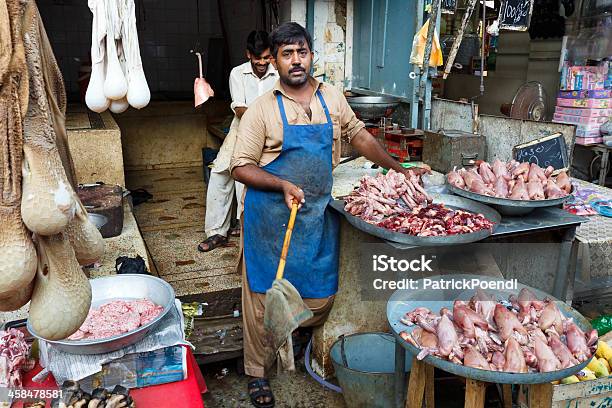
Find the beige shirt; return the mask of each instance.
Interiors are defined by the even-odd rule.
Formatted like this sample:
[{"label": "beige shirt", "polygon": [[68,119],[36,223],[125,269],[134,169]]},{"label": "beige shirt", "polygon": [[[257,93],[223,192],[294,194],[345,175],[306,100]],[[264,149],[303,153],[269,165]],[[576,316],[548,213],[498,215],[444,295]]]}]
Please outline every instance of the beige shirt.
[{"label": "beige shirt", "polygon": [[[233,112],[237,107],[247,107],[257,98],[266,92],[270,91],[274,86],[278,79],[278,75],[276,70],[272,64],[269,64],[266,72],[260,79],[254,72],[250,61],[246,62],[233,68],[230,74],[229,85],[232,102],[230,106]],[[229,169],[230,162],[235,143],[237,131],[240,121],[238,117],[234,116],[229,132],[224,140],[213,166],[213,172],[223,172]]]},{"label": "beige shirt", "polygon": [[[327,121],[325,113],[319,99],[314,91],[309,105],[313,116],[311,120],[300,104],[286,94],[278,81],[273,89],[260,97],[252,104],[243,116],[238,129],[237,139],[230,166],[230,170],[249,164],[253,164],[262,167],[274,160],[281,152],[283,141],[283,124],[276,97],[276,93],[281,92],[288,122],[291,125],[298,125],[321,124]],[[357,119],[342,93],[331,85],[320,82],[310,76],[309,80],[315,90],[319,89],[327,105],[333,125],[332,165],[336,166],[340,160],[341,148],[341,138],[350,141],[365,126],[363,122]]]}]

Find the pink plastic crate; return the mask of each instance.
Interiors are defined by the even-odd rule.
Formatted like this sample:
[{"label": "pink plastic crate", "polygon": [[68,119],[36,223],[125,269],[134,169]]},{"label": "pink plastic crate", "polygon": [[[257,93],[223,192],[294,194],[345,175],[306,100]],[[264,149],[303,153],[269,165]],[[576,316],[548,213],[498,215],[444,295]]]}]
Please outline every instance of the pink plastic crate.
[{"label": "pink plastic crate", "polygon": [[566,115],[555,113],[554,115],[553,122],[573,124],[594,125],[600,125],[609,119],[606,117],[592,117],[582,116]]},{"label": "pink plastic crate", "polygon": [[557,98],[556,106],[567,107],[590,108],[599,109],[603,109],[612,108],[612,99],[577,99]]},{"label": "pink plastic crate", "polygon": [[589,145],[601,143],[603,142],[603,138],[601,137],[576,137],[575,140],[575,144],[584,145]]},{"label": "pink plastic crate", "polygon": [[601,89],[603,90],[580,90],[558,91],[558,98],[577,99],[593,98],[600,99],[612,98],[612,90],[607,90]]},{"label": "pink plastic crate", "polygon": [[580,108],[572,108],[568,107],[556,106],[555,113],[566,115],[582,116],[589,117],[605,117],[612,116],[612,108],[602,109]]}]

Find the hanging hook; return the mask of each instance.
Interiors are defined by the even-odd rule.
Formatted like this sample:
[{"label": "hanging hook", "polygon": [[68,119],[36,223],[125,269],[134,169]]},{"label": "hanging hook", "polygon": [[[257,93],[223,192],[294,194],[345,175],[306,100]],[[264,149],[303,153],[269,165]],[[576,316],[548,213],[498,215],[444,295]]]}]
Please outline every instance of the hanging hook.
[{"label": "hanging hook", "polygon": [[191,51],[190,49],[190,53],[194,53],[197,57],[199,62],[199,78],[203,78],[203,74],[202,59],[202,55],[200,52],[196,52],[192,49]]}]

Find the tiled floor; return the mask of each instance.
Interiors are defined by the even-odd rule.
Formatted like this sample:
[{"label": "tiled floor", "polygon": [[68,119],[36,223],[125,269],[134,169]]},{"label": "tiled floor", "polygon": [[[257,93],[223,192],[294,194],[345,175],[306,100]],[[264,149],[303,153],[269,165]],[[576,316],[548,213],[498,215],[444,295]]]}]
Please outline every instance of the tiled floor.
[{"label": "tiled floor", "polygon": [[154,196],[151,200],[134,207],[135,216],[159,276],[169,282],[175,289],[177,296],[196,295],[202,293],[240,287],[240,277],[236,272],[239,243],[236,238],[229,242],[231,246],[204,253],[197,251],[197,246],[204,238],[203,226],[205,213],[205,188],[201,166],[187,168],[128,171],[126,184],[130,190],[143,188]]}]

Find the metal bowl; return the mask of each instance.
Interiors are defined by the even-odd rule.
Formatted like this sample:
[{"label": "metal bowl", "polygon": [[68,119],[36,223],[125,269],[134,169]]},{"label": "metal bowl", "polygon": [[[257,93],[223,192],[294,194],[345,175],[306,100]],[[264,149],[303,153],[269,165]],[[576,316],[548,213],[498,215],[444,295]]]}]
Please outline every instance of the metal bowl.
[{"label": "metal bowl", "polygon": [[[418,326],[407,327],[398,321],[407,312],[417,307],[426,307],[435,312],[439,311],[443,307],[447,307],[452,310],[454,299],[468,300],[475,292],[451,289],[448,290],[397,290],[391,297],[387,305],[387,318],[390,326],[396,338],[410,354],[415,356],[419,353],[420,349],[402,339],[398,333],[405,331],[409,332]],[[586,366],[589,360],[568,368],[551,372],[539,373],[512,373],[478,369],[456,364],[429,354],[423,361],[447,372],[460,376],[486,382],[506,384],[538,384],[556,381],[574,374]],[[575,310],[566,304],[541,291],[519,283],[517,291],[504,291],[496,292],[496,298],[500,300],[511,293],[517,294],[524,287],[528,288],[540,299],[547,297],[554,301],[562,313],[568,318],[572,318],[575,324],[585,332],[591,331],[592,327],[588,320]],[[457,280],[477,278],[483,281],[492,281],[496,278],[481,276],[457,275],[447,275],[446,279],[452,278]],[[433,281],[440,277],[432,277]]]},{"label": "metal bowl", "polygon": [[108,217],[107,217],[103,215],[91,213],[87,213],[88,218],[96,227],[99,231],[108,221]]},{"label": "metal bowl", "polygon": [[379,119],[385,116],[390,116],[395,110],[399,104],[399,99],[386,96],[362,96],[358,97],[348,97],[347,100],[350,106],[360,118],[368,120],[375,119]]},{"label": "metal bowl", "polygon": [[115,300],[128,300],[147,299],[160,306],[164,307],[163,311],[154,319],[148,323],[132,331],[108,338],[91,340],[67,340],[49,341],[36,334],[28,320],[27,327],[31,334],[40,339],[45,341],[58,349],[71,354],[98,354],[112,352],[133,344],[144,338],[157,327],[160,322],[174,306],[175,296],[173,288],[163,280],[149,275],[135,274],[120,274],[90,280],[92,291],[92,307],[98,307],[105,303]]},{"label": "metal bowl", "polygon": [[369,234],[385,240],[399,243],[407,245],[422,246],[442,246],[464,244],[480,241],[490,236],[501,222],[501,216],[493,209],[477,202],[460,197],[447,194],[430,194],[435,204],[443,204],[449,208],[465,210],[474,213],[480,213],[493,223],[493,231],[489,230],[483,230],[471,233],[442,236],[425,237],[396,232],[371,224],[354,215],[344,210],[345,202],[342,200],[335,200],[330,204],[333,209],[344,215],[348,222],[356,228]]},{"label": "metal bowl", "polygon": [[450,191],[457,195],[477,201],[481,203],[489,205],[495,208],[500,214],[510,216],[518,216],[528,214],[537,208],[558,206],[562,204],[570,198],[571,198],[571,194],[561,198],[540,200],[519,200],[500,198],[483,195],[462,189],[454,186],[447,183]]}]

